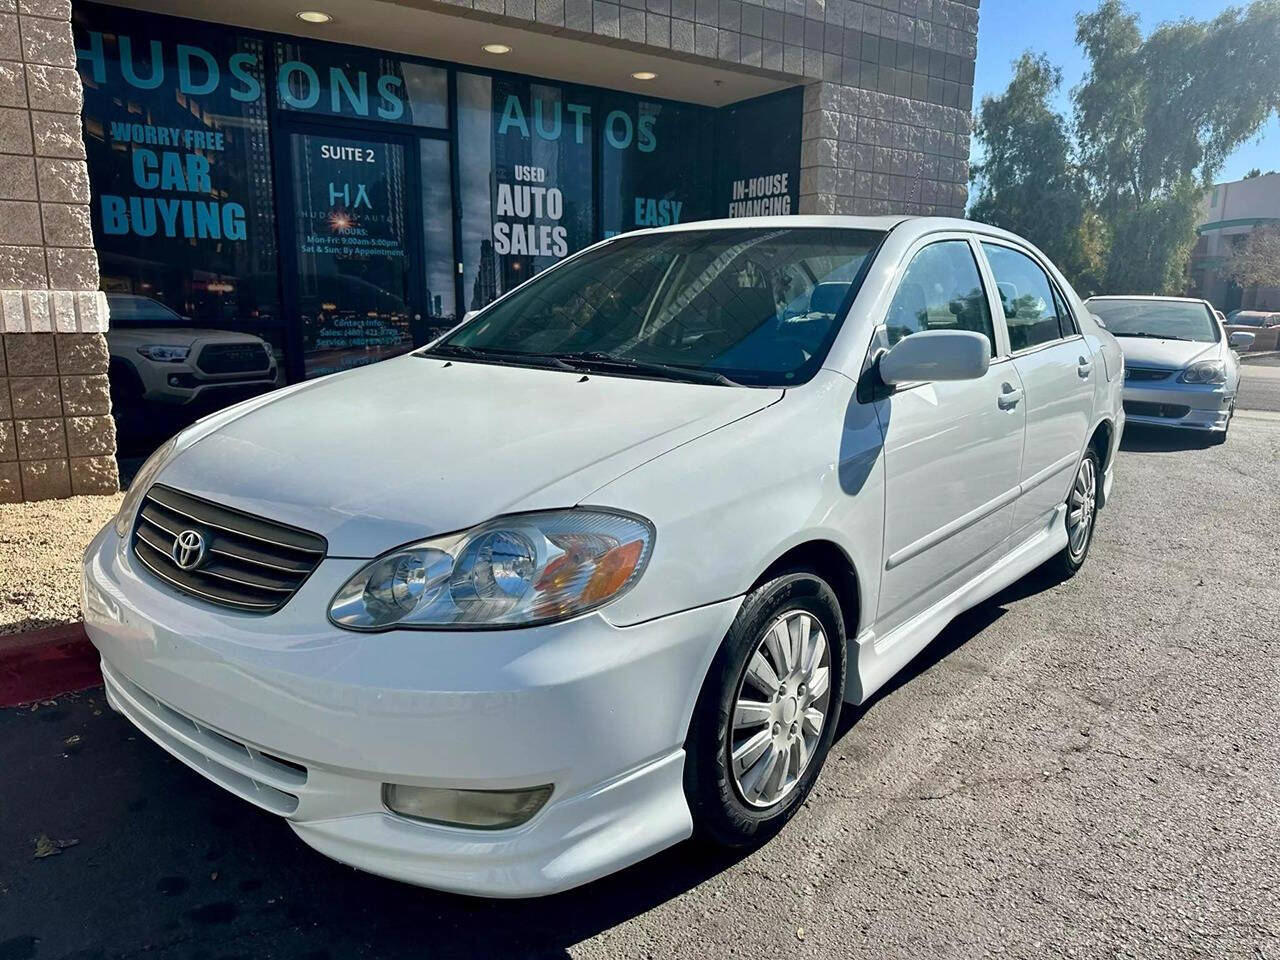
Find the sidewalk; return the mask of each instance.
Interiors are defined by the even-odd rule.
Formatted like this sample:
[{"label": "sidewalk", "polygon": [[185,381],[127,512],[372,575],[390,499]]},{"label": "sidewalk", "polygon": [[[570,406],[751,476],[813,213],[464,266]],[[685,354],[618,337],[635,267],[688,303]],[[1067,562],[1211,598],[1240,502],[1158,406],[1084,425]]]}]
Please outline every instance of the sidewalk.
[{"label": "sidewalk", "polygon": [[80,627],[80,572],[83,552],[94,535],[116,515],[122,494],[108,497],[84,496],[67,499],[0,505],[0,706],[11,706],[97,685],[100,681],[96,654]]}]

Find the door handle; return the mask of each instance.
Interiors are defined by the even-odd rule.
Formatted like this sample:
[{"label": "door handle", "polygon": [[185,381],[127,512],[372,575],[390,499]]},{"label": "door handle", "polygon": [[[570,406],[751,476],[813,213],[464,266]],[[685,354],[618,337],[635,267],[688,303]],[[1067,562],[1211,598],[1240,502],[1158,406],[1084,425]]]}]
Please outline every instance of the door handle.
[{"label": "door handle", "polygon": [[1083,379],[1087,379],[1090,375],[1092,367],[1092,362],[1085,357],[1079,357],[1077,373]]},{"label": "door handle", "polygon": [[1000,409],[1013,409],[1024,396],[1024,392],[1021,388],[1017,388],[1006,382],[1002,386],[1002,391],[998,398],[998,405]]}]

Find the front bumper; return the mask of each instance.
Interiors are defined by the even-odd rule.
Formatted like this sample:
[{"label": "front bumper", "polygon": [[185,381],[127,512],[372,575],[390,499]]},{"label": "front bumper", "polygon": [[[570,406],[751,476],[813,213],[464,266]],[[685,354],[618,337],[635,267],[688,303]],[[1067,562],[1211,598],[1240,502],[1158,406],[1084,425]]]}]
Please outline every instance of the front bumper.
[{"label": "front bumper", "polygon": [[[553,893],[608,874],[691,835],[692,822],[683,791],[683,739],[706,669],[741,602],[737,598],[624,628],[615,627],[598,613],[562,623],[518,630],[355,634],[333,628],[323,615],[331,595],[364,561],[327,558],[285,607],[267,618],[230,612],[179,595],[139,570],[126,546],[108,525],[85,554],[84,601],[86,630],[101,654],[110,703],[179,760],[250,802],[283,816],[304,841],[334,858],[373,873],[431,887],[487,896],[529,896]],[[477,789],[506,789],[553,783],[552,798],[527,824],[488,832],[427,824],[393,815],[382,804],[385,782]]]},{"label": "front bumper", "polygon": [[237,378],[233,376],[216,379],[202,379],[194,378],[175,385],[166,381],[156,383],[145,394],[144,399],[153,403],[183,407],[213,402],[225,405],[269,391],[280,386],[273,367],[269,374],[248,376]]},{"label": "front bumper", "polygon": [[1153,426],[1183,428],[1207,431],[1226,431],[1235,395],[1234,390],[1229,391],[1225,385],[1191,384],[1180,383],[1171,379],[1141,386],[1126,383],[1123,392],[1123,401],[1127,423]]}]

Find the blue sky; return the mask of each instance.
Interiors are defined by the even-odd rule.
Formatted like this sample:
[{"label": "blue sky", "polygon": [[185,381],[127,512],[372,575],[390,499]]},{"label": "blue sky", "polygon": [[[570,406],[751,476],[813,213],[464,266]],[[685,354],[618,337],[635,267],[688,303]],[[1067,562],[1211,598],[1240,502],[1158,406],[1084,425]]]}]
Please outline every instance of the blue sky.
[{"label": "blue sky", "polygon": [[[1096,9],[1097,0],[981,0],[975,87],[975,112],[982,95],[1002,93],[1012,76],[1012,63],[1026,49],[1044,53],[1063,70],[1063,84],[1058,107],[1069,115],[1068,91],[1080,81],[1086,69],[1085,57],[1075,43],[1075,14]],[[1260,132],[1261,138],[1244,143],[1228,160],[1218,178],[1222,182],[1241,178],[1252,167],[1280,171],[1280,121],[1274,117]],[[1163,21],[1185,18],[1208,19],[1230,6],[1243,6],[1247,0],[1232,3],[1227,0],[1128,0],[1128,5],[1139,14],[1144,33]]]}]

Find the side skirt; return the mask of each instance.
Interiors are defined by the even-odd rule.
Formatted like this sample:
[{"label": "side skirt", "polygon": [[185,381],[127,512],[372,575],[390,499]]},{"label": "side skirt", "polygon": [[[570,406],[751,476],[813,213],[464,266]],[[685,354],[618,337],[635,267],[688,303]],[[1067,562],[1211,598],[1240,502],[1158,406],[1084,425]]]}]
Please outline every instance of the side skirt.
[{"label": "side skirt", "polygon": [[882,637],[877,637],[873,628],[865,631],[854,640],[850,663],[856,664],[856,670],[846,687],[846,702],[862,704],[925,647],[959,614],[996,594],[1050,559],[1067,545],[1068,538],[1065,526],[1066,505],[1061,503],[1054,511],[1047,525],[992,566],[976,576],[931,607]]}]

